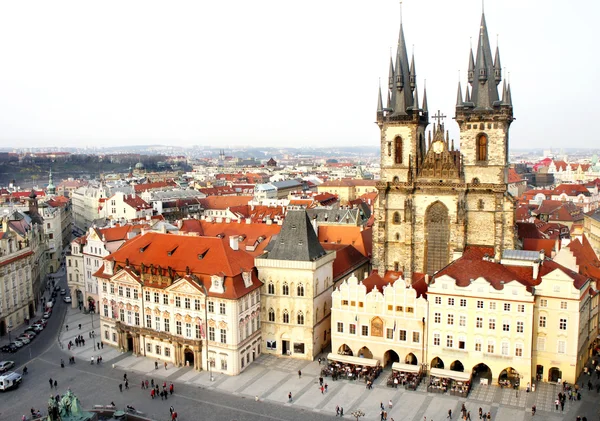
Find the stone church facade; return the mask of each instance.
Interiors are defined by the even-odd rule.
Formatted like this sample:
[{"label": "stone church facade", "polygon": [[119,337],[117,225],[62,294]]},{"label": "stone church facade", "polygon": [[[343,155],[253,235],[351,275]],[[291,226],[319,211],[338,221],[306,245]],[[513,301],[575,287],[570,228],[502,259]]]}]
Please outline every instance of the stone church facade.
[{"label": "stone church facade", "polygon": [[387,271],[401,271],[409,282],[415,274],[434,274],[460,255],[467,245],[493,247],[497,259],[503,249],[514,248],[514,201],[507,191],[508,171],[508,134],[513,115],[510,87],[503,83],[499,97],[498,88],[502,80],[499,50],[492,56],[485,20],[482,15],[481,31],[476,54],[470,53],[468,77],[469,84],[464,95],[459,82],[455,117],[460,129],[459,149],[450,140],[439,115],[433,116],[437,121],[426,136],[430,116],[425,91],[421,104],[419,100],[414,55],[409,63],[403,30],[401,25],[395,61],[390,58],[387,100],[387,107],[383,105],[381,89],[378,97],[377,123],[381,132],[381,177],[377,185],[379,196],[375,206],[374,247],[373,266],[381,275]]}]

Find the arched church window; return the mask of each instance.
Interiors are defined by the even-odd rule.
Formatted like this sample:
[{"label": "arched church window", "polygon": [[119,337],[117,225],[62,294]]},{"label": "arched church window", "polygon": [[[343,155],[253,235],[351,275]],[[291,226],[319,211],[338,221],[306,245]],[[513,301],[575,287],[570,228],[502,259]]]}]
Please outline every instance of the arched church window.
[{"label": "arched church window", "polygon": [[304,296],[304,288],[303,284],[299,284],[297,287],[297,296]]},{"label": "arched church window", "polygon": [[403,160],[402,150],[403,146],[402,138],[398,137],[395,140],[395,163],[398,164],[402,164]]},{"label": "arched church window", "polygon": [[396,224],[400,224],[401,221],[400,214],[397,210],[393,215],[393,223]]},{"label": "arched church window", "polygon": [[449,261],[449,242],[450,238],[449,231],[449,221],[448,210],[445,205],[440,202],[436,202],[430,206],[426,213],[425,220],[425,240],[426,268],[429,275],[433,274],[447,265]]},{"label": "arched church window", "polygon": [[285,295],[289,295],[289,287],[287,283],[284,283],[282,287],[282,294]]},{"label": "arched church window", "polygon": [[271,282],[269,282],[268,287],[268,294],[274,295],[275,293],[275,288],[273,283]]},{"label": "arched church window", "polygon": [[289,312],[286,310],[284,310],[283,315],[283,323],[289,323]]},{"label": "arched church window", "polygon": [[487,161],[488,157],[488,139],[486,135],[483,134],[478,137],[477,144],[477,160],[480,161]]},{"label": "arched church window", "polygon": [[297,316],[297,324],[302,325],[304,324],[304,316],[302,312],[300,311]]},{"label": "arched church window", "polygon": [[483,199],[479,199],[478,202],[478,210],[483,210],[484,208],[484,203]]},{"label": "arched church window", "polygon": [[398,233],[396,233],[395,236],[396,241],[399,241],[400,239],[400,234]]},{"label": "arched church window", "polygon": [[274,322],[275,320],[275,313],[273,308],[270,308],[268,312],[268,319],[270,322]]},{"label": "arched church window", "polygon": [[391,142],[388,142],[387,144],[388,156],[391,156]]}]

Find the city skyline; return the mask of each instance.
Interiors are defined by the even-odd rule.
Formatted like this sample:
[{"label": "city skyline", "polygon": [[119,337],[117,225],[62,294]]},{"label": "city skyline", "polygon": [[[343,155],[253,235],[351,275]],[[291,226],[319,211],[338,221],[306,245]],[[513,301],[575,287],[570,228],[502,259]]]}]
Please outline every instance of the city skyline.
[{"label": "city skyline", "polygon": [[[4,146],[112,146],[124,144],[233,145],[275,146],[301,144],[310,146],[379,145],[375,116],[378,78],[385,90],[390,51],[395,55],[400,17],[398,1],[386,1],[364,7],[359,2],[307,2],[299,10],[270,0],[252,4],[233,2],[207,5],[185,2],[165,8],[158,2],[103,3],[102,10],[70,1],[37,6],[33,12],[20,4],[5,4],[0,31],[7,42],[0,45],[5,64],[0,72],[0,113],[0,142]],[[490,40],[495,51],[497,36],[505,79],[510,77],[516,120],[511,129],[512,148],[593,147],[592,134],[582,125],[563,125],[555,117],[546,122],[548,112],[560,112],[561,120],[589,120],[593,112],[592,98],[595,74],[577,70],[597,68],[592,55],[592,9],[585,14],[574,8],[557,9],[551,1],[542,9],[532,2],[486,2],[485,11]],[[431,0],[419,2],[403,1],[403,27],[410,56],[414,46],[418,90],[422,100],[426,78],[430,112],[442,111],[451,136],[458,141],[458,129],[453,120],[458,78],[465,89],[470,38],[476,48],[482,3],[472,0],[453,3]]]}]

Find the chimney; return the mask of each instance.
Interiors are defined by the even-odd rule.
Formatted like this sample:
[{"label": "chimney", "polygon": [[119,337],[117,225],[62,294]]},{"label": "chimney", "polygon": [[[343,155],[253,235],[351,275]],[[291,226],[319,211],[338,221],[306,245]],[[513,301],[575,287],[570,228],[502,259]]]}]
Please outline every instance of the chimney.
[{"label": "chimney", "polygon": [[540,261],[546,260],[545,259],[545,251],[543,248],[539,253],[539,257]]},{"label": "chimney", "polygon": [[533,264],[533,279],[537,279],[539,275],[539,271],[540,263],[539,261],[535,261]]},{"label": "chimney", "polygon": [[239,250],[239,237],[236,235],[232,235],[229,237],[230,243],[230,248],[235,251]]}]

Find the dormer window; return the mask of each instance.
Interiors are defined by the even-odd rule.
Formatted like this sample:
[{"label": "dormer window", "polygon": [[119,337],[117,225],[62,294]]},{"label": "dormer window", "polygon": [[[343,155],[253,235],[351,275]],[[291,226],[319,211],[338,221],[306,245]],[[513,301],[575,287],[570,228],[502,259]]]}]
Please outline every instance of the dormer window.
[{"label": "dormer window", "polygon": [[224,293],[224,291],[223,278],[219,276],[215,275],[214,274],[211,278],[211,286],[209,290],[211,292],[220,294]]},{"label": "dormer window", "polygon": [[252,280],[251,272],[243,272],[242,275],[244,282],[245,287],[247,288],[251,287],[253,283]]}]

